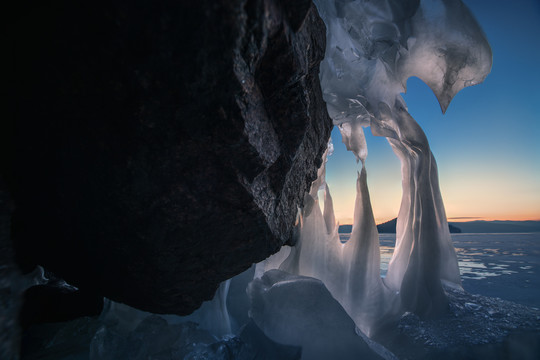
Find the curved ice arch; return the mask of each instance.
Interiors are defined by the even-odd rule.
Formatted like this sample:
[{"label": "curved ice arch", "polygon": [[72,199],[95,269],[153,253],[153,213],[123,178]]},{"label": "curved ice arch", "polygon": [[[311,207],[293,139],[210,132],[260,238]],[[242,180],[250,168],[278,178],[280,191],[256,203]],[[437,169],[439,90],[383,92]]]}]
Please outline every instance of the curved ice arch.
[{"label": "curved ice arch", "polygon": [[374,135],[386,137],[402,164],[403,197],[398,217],[396,248],[385,281],[385,286],[399,293],[403,309],[425,316],[435,316],[446,310],[446,299],[440,281],[446,281],[457,286],[461,284],[456,256],[451,241],[438,182],[437,166],[425,134],[408,112],[400,93],[406,91],[406,80],[413,75],[419,77],[433,90],[444,113],[457,92],[463,88],[482,82],[491,69],[492,53],[484,34],[468,9],[460,0],[382,0],[378,1],[314,0],[327,27],[327,45],[325,59],[321,64],[320,79],[329,114],[340,128],[345,143],[361,162],[368,155],[361,127],[370,125]]}]

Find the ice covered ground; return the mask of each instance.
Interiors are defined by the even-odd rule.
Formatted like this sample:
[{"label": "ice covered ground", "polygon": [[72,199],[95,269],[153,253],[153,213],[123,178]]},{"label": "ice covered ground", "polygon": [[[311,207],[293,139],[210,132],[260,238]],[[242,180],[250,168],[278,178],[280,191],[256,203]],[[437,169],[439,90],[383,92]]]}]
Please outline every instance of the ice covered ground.
[{"label": "ice covered ground", "polygon": [[[526,234],[457,234],[453,236],[457,251],[464,287],[469,293],[445,288],[449,301],[449,313],[437,320],[423,321],[411,313],[404,314],[394,327],[387,329],[384,336],[375,338],[401,359],[439,358],[504,359],[536,359],[540,354],[540,313],[539,309],[540,233]],[[231,280],[227,304],[233,334],[220,339],[202,327],[211,327],[212,321],[202,324],[202,317],[196,314],[189,318],[149,314],[110,302],[99,319],[83,318],[72,322],[34,326],[25,332],[23,339],[23,359],[279,359],[298,359],[301,354],[300,348],[280,345],[268,339],[250,319],[247,313],[250,306],[245,287],[253,278],[254,268]],[[321,321],[317,314],[328,313],[323,304],[312,304],[313,308],[294,324],[283,322],[285,328],[296,329]],[[385,275],[385,268],[394,239],[392,234],[382,234],[381,239],[381,274]],[[307,332],[308,342],[324,344],[328,337],[327,330],[314,327],[311,333]],[[331,341],[338,346],[342,344],[352,332],[348,336],[343,335]],[[302,289],[296,288],[295,298],[302,302]]]},{"label": "ice covered ground", "polygon": [[464,289],[472,293],[493,297],[500,297],[506,300],[513,301],[521,304],[540,308],[540,233],[524,233],[522,234],[456,234],[452,236],[458,256]]},{"label": "ice covered ground", "polygon": [[538,359],[540,355],[540,311],[535,308],[528,307],[500,299],[475,295],[449,288],[445,288],[449,301],[450,312],[440,319],[427,321],[423,321],[411,313],[404,314],[399,321],[397,327],[387,333],[379,341],[394,352],[399,359]]},{"label": "ice covered ground", "polygon": [[[472,234],[465,233],[461,234],[451,234],[458,258],[463,287],[467,292],[492,297],[499,297],[506,300],[533,307],[540,308],[540,247],[540,233],[492,233]],[[392,255],[395,238],[395,234],[380,234],[381,254],[381,276],[385,275],[388,262]],[[348,234],[342,234],[345,240]]]}]

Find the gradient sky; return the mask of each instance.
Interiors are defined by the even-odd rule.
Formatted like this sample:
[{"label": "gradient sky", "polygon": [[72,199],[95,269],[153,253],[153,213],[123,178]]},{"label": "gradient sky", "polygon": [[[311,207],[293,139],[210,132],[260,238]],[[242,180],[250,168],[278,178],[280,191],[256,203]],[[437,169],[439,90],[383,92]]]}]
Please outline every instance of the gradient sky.
[{"label": "gradient sky", "polygon": [[[428,86],[416,78],[409,79],[404,97],[410,113],[425,131],[438,164],[441,190],[448,218],[455,221],[482,219],[491,220],[540,220],[540,0],[464,0],[484,30],[493,50],[493,67],[491,73],[482,84],[464,89],[453,99],[445,115],[441,114],[439,104]],[[366,163],[371,200],[377,223],[384,222],[397,216],[401,197],[401,184],[400,163],[384,138],[373,137],[368,127],[365,131],[369,151]],[[346,151],[339,132],[335,127],[332,136],[335,150],[327,165],[327,179],[334,201],[336,217],[341,224],[352,223],[355,194],[356,172],[360,169],[352,153]]]}]

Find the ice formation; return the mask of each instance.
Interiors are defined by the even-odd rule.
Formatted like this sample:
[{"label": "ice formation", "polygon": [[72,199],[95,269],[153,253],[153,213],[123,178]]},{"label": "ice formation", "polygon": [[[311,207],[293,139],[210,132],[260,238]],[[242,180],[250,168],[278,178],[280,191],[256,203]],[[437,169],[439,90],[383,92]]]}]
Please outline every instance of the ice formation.
[{"label": "ice formation", "polygon": [[201,328],[209,331],[214,335],[218,337],[223,337],[232,334],[231,322],[227,307],[227,299],[230,283],[230,279],[221,283],[215,294],[214,298],[210,301],[205,302],[198,310],[190,316],[197,316],[197,322]]},{"label": "ice formation", "polygon": [[[336,1],[316,0],[316,4],[327,26],[327,48],[320,75],[325,100],[335,124],[339,126],[346,146],[362,161],[367,152],[361,126],[370,126],[374,135],[386,137],[402,164],[402,178],[403,196],[398,218],[396,246],[384,284],[390,289],[399,293],[402,307],[423,316],[439,315],[446,307],[446,298],[442,289],[441,280],[460,286],[459,272],[456,256],[451,241],[438,183],[437,167],[424,132],[409,114],[400,93],[404,92],[407,79],[412,76],[420,77],[434,92],[444,113],[455,94],[464,87],[482,82],[491,69],[492,56],[490,47],[482,31],[469,11],[461,1],[424,0],[420,1]],[[359,212],[370,212],[370,205],[364,201],[360,206],[364,209]],[[361,225],[355,215],[354,229]]]},{"label": "ice formation", "polygon": [[[329,113],[341,133],[344,144],[363,165],[358,177],[353,230],[349,241],[342,245],[337,234],[330,193],[325,181],[325,162],[304,201],[298,241],[279,268],[293,274],[314,277],[322,281],[363,332],[369,335],[406,310],[425,318],[437,316],[447,311],[447,300],[442,284],[459,288],[461,283],[456,255],[451,241],[438,181],[437,166],[425,134],[409,113],[400,93],[405,92],[407,79],[412,76],[420,78],[433,90],[444,113],[455,94],[464,87],[482,82],[491,69],[492,53],[485,36],[466,6],[459,0],[386,0],[376,1],[314,0],[327,28],[327,45],[325,58],[321,65],[320,80]],[[369,197],[365,164],[367,146],[363,130],[367,125],[375,136],[384,136],[401,162],[402,178],[402,199],[397,222],[396,246],[385,279],[379,278],[380,259],[378,237]],[[324,214],[318,204],[324,200]]]},{"label": "ice formation", "polygon": [[262,278],[254,280],[248,288],[248,293],[251,298],[251,305],[250,315],[261,330],[272,340],[284,344],[302,347],[302,359],[316,360],[337,359],[380,359],[379,355],[375,352],[359,337],[354,332],[355,324],[329,292],[321,281],[313,278],[293,275],[279,270],[270,270],[264,274]]}]

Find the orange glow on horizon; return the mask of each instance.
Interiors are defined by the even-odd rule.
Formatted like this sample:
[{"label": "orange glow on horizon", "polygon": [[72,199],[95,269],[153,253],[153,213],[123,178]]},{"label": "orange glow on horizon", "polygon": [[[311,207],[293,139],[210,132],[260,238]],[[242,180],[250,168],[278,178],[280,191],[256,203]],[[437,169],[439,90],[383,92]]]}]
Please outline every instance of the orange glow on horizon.
[{"label": "orange glow on horizon", "polygon": [[[462,222],[485,221],[540,221],[540,216],[536,215],[537,216],[528,216],[518,217],[514,216],[502,217],[451,217],[447,218],[447,222]],[[348,217],[344,218],[337,219],[339,225],[353,225],[353,217]],[[381,224],[391,220],[396,217],[390,218],[376,218],[376,224]]]},{"label": "orange glow on horizon", "polygon": [[[517,194],[512,198],[491,195],[491,191],[482,192],[471,189],[467,191],[454,191],[453,187],[446,184],[448,189],[443,195],[448,222],[493,221],[540,221],[540,199],[534,194],[527,193]],[[376,224],[381,224],[397,217],[401,201],[401,189],[387,189],[374,187],[374,189],[370,189],[371,201]],[[333,192],[336,220],[341,224],[353,224],[355,190],[342,188]]]},{"label": "orange glow on horizon", "polygon": [[[440,185],[448,222],[466,222],[478,220],[491,221],[540,221],[540,186],[534,176],[521,176],[512,172],[499,174],[493,171],[475,171],[469,168],[460,173],[448,171],[443,166],[439,173]],[[400,175],[397,168],[393,173],[378,174],[374,171],[368,172],[368,184],[374,217],[377,224],[386,222],[398,216],[402,196]],[[336,219],[341,224],[353,224],[354,205],[356,196],[355,179],[349,175],[352,179],[343,177],[329,184],[332,195]]]}]

